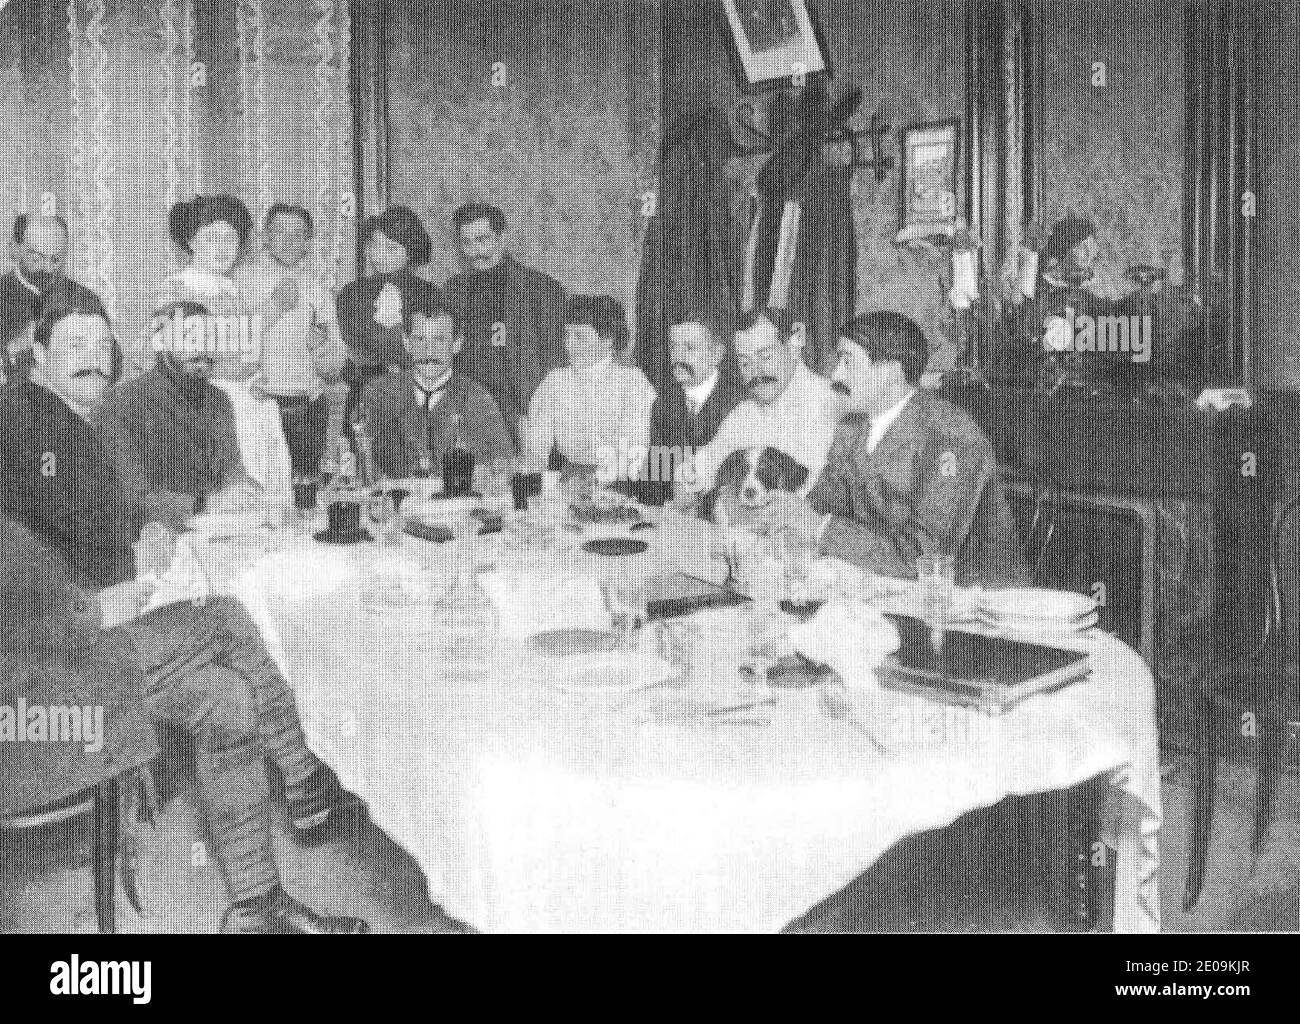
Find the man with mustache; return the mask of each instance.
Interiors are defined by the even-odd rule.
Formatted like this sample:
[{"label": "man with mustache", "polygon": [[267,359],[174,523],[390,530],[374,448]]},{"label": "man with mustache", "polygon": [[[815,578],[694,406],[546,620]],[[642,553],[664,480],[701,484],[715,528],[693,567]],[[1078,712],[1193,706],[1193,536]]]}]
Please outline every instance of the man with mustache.
[{"label": "man with mustache", "polygon": [[379,470],[391,479],[415,476],[420,469],[440,474],[443,457],[458,444],[471,453],[479,466],[514,458],[516,452],[508,430],[493,399],[481,384],[453,369],[453,358],[463,342],[459,327],[448,310],[437,301],[419,301],[407,310],[409,326],[404,343],[412,364],[411,369],[375,378],[366,385],[362,397]]},{"label": "man with mustache", "polygon": [[789,533],[818,544],[822,552],[885,575],[915,578],[917,557],[923,554],[952,554],[958,586],[1004,587],[1029,585],[1031,578],[1016,529],[1000,485],[991,441],[965,412],[917,386],[928,360],[928,344],[920,326],[899,312],[877,311],[856,316],[844,329],[838,345],[840,359],[833,376],[837,390],[846,396],[849,413],[837,429],[824,470],[806,498],[779,493],[765,511],[768,532]]},{"label": "man with mustache", "polygon": [[[247,475],[242,462],[234,412],[228,395],[210,381],[215,367],[214,352],[159,352],[154,367],[137,378],[114,385],[106,395],[98,416],[98,427],[115,462],[122,486],[151,517],[180,532],[187,519],[198,512],[235,512],[260,510],[265,500],[261,488]],[[157,311],[153,320],[156,329],[173,321],[178,311],[183,319],[207,315],[206,308],[194,302],[180,302]]]},{"label": "man with mustache", "polygon": [[6,377],[24,379],[30,371],[32,357],[28,333],[47,303],[74,304],[103,311],[102,303],[92,291],[66,277],[64,273],[68,247],[68,230],[62,217],[21,214],[15,219],[9,253],[16,266],[0,278],[0,357]]},{"label": "man with mustache", "polygon": [[[731,360],[726,359],[728,347],[720,330],[707,324],[702,318],[693,318],[672,326],[669,331],[672,380],[657,396],[650,413],[650,445],[652,456],[646,464],[650,472],[666,467],[658,453],[675,450],[686,456],[712,441],[726,417],[745,395]],[[662,505],[672,497],[672,483],[670,479],[641,479],[635,488],[638,499],[648,504]]]},{"label": "man with mustache", "polygon": [[123,486],[108,450],[115,444],[92,427],[111,372],[113,338],[103,314],[88,307],[49,307],[35,327],[33,377],[0,391],[0,427],[7,441],[0,449],[0,510],[59,556],[72,584],[83,592],[91,631],[104,632],[133,664],[137,690],[130,694],[151,722],[181,725],[195,740],[199,803],[232,904],[221,919],[224,932],[359,933],[369,928],[354,917],[323,917],[289,897],[280,885],[268,823],[269,799],[265,762],[272,760],[285,781],[291,834],[301,843],[314,843],[341,810],[344,796],[333,772],[307,750],[291,690],[275,667],[251,619],[236,600],[225,598],[169,604],[141,616],[152,591],[137,580],[132,545],[150,516]]},{"label": "man with mustache", "polygon": [[497,206],[473,202],[459,207],[452,216],[463,272],[452,277],[446,284],[445,298],[465,336],[465,343],[457,357],[457,368],[483,385],[492,396],[519,444],[520,420],[527,416],[534,394],[547,374],[566,365],[565,330],[566,292],[557,280],[516,260],[505,248],[506,216]]},{"label": "man with mustache", "polygon": [[743,322],[735,337],[735,350],[746,397],[726,416],[712,441],[697,452],[694,460],[678,476],[676,495],[684,504],[711,487],[718,468],[732,451],[757,446],[778,448],[809,469],[809,481],[815,479],[825,462],[840,412],[828,380],[812,372],[802,360],[799,334],[777,323],[783,317],[776,311],[751,313]]}]

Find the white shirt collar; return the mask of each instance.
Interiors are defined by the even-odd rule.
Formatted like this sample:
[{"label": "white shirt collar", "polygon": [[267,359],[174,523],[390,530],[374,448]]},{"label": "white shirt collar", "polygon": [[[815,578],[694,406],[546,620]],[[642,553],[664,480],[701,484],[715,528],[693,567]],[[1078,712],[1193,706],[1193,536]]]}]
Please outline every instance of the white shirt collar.
[{"label": "white shirt collar", "polygon": [[691,387],[682,386],[684,393],[689,402],[693,403],[696,410],[700,409],[712,394],[717,384],[719,377],[719,370],[715,367],[711,375],[698,385]]},{"label": "white shirt collar", "polygon": [[20,267],[15,266],[14,271],[17,280],[25,287],[34,294],[39,297],[41,293],[40,289],[28,280],[24,275]]},{"label": "white shirt collar", "polygon": [[414,390],[417,400],[423,405],[427,399],[441,396],[450,380],[453,370],[449,368],[432,386],[427,386],[416,376]]},{"label": "white shirt collar", "polygon": [[573,371],[579,378],[591,380],[604,375],[614,363],[613,355],[611,354],[593,364],[589,367],[582,369],[571,367]]},{"label": "white shirt collar", "polygon": [[882,438],[916,392],[915,388],[911,388],[897,403],[884,412],[872,419],[868,435],[867,448],[869,453],[873,452],[880,442]]}]

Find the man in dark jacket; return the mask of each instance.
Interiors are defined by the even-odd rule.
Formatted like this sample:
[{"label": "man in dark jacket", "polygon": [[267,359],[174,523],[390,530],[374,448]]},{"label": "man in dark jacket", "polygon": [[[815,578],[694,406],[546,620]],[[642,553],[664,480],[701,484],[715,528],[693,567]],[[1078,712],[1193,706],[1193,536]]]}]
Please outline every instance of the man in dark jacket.
[{"label": "man in dark jacket", "polygon": [[457,368],[483,385],[493,397],[518,443],[518,424],[527,414],[532,396],[547,373],[568,363],[563,334],[567,295],[558,281],[515,260],[505,249],[506,215],[497,207],[473,202],[457,209],[452,219],[465,272],[448,280],[444,296],[464,334],[465,343],[457,359]]},{"label": "man in dark jacket", "polygon": [[1029,585],[1031,579],[1018,534],[1001,488],[991,443],[976,423],[963,411],[917,386],[929,353],[922,329],[901,313],[878,311],[857,316],[844,329],[839,345],[840,360],[831,385],[844,397],[852,413],[839,424],[823,471],[805,499],[780,493],[769,506],[769,529],[792,532],[818,543],[822,552],[884,575],[915,578],[918,555],[943,554],[954,557],[956,585],[988,588]]},{"label": "man in dark jacket", "polygon": [[649,438],[650,452],[636,494],[644,503],[662,505],[672,498],[675,466],[712,440],[725,417],[744,398],[744,391],[727,357],[728,343],[715,327],[696,319],[674,325],[669,331],[672,381],[659,392],[652,407]]},{"label": "man in dark jacket", "polygon": [[22,378],[27,376],[31,363],[30,339],[25,337],[47,303],[64,304],[74,303],[103,311],[101,302],[93,292],[65,276],[65,265],[68,249],[68,233],[66,223],[59,216],[31,216],[22,213],[15,220],[10,250],[15,267],[0,278],[0,359],[6,377]]},{"label": "man in dark jacket", "polygon": [[89,423],[104,394],[113,344],[106,320],[93,309],[48,308],[35,328],[33,378],[9,385],[0,398],[0,428],[7,440],[0,450],[0,511],[29,530],[67,562],[72,578],[101,609],[101,626],[126,639],[144,676],[142,704],[150,721],[178,723],[195,737],[200,802],[233,904],[222,919],[223,932],[353,933],[368,930],[364,922],[352,917],[322,917],[288,896],[280,885],[267,820],[269,798],[264,759],[274,760],[285,780],[293,835],[303,841],[313,840],[340,804],[338,780],[306,747],[291,690],[276,668],[250,618],[237,601],[225,598],[170,604],[140,616],[150,594],[145,585],[135,582],[131,530],[147,518],[122,489],[115,466]]},{"label": "man in dark jacket", "polygon": [[511,458],[516,454],[509,432],[492,397],[480,383],[453,368],[453,359],[463,340],[453,316],[439,304],[428,304],[411,309],[411,328],[405,342],[413,368],[375,378],[365,388],[362,401],[367,415],[367,428],[374,442],[376,461],[381,471],[390,478],[410,477],[420,471],[441,473],[442,457],[457,444],[471,453],[478,465]]}]

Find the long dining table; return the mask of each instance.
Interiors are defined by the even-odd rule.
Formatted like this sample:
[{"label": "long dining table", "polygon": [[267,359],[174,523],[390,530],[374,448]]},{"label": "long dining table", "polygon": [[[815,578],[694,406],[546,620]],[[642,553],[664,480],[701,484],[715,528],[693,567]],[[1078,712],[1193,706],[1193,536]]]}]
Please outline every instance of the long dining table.
[{"label": "long dining table", "polygon": [[[1010,797],[1063,790],[1100,776],[1108,780],[1101,838],[1116,852],[1114,930],[1151,933],[1161,927],[1157,874],[1161,805],[1153,679],[1139,654],[1111,635],[1093,630],[1057,644],[1089,652],[1093,671],[1084,682],[1031,697],[996,717],[883,687],[854,689],[850,715],[830,715],[815,688],[775,689],[763,719],[663,719],[636,713],[636,703],[554,684],[563,667],[505,628],[477,672],[466,673],[445,657],[445,639],[418,613],[375,614],[361,598],[378,565],[398,561],[433,580],[447,578],[453,546],[404,537],[400,547],[334,546],[314,541],[308,529],[255,558],[225,559],[214,543],[202,555],[215,586],[243,600],[295,691],[308,742],[368,806],[371,819],[412,856],[426,875],[431,897],[450,917],[487,932],[776,932],[861,875],[895,843]],[[663,511],[642,553],[617,560],[585,553],[568,533],[550,550],[515,549],[497,536],[478,539],[479,557],[548,595],[547,583],[616,571],[645,577],[678,572],[719,580],[711,526]],[[693,615],[707,642],[734,643],[744,611],[714,609]]]}]

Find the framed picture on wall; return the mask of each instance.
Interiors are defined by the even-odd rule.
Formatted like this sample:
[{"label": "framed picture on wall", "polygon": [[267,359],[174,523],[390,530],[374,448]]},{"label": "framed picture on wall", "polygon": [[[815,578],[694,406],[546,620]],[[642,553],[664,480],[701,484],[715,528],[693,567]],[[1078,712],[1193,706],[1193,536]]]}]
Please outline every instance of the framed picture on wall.
[{"label": "framed picture on wall", "polygon": [[806,0],[722,0],[722,6],[730,31],[742,85],[748,90],[804,85],[809,78],[829,72],[826,50],[814,14],[809,11]]},{"label": "framed picture on wall", "polygon": [[954,119],[911,126],[902,131],[900,194],[901,208],[899,242],[938,236],[952,236],[956,230],[959,216],[960,131],[958,121]]}]

